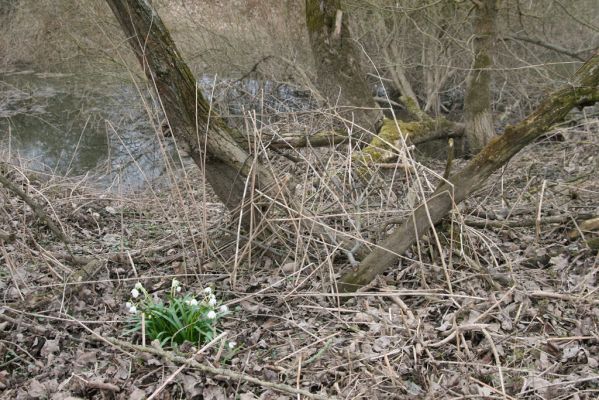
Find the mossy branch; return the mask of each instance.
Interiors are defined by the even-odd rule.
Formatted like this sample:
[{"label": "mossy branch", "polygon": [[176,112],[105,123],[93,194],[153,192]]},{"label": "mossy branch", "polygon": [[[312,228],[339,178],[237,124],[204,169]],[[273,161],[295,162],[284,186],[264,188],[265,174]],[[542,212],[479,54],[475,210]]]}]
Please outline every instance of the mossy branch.
[{"label": "mossy branch", "polygon": [[357,162],[368,164],[373,162],[376,163],[387,162],[397,157],[397,150],[403,147],[403,143],[411,144],[415,145],[430,141],[439,139],[459,137],[464,134],[464,125],[447,120],[443,117],[439,117],[434,119],[422,112],[422,120],[407,122],[385,118],[377,136],[373,138],[369,145],[365,147],[362,151],[354,153],[353,159]]}]

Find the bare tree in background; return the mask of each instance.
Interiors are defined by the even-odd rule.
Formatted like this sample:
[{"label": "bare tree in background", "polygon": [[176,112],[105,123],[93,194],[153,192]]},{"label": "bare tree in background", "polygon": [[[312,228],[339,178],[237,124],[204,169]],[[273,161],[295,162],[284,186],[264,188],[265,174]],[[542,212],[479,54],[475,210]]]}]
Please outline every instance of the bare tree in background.
[{"label": "bare tree in background", "polygon": [[349,122],[353,122],[359,127],[367,131],[373,131],[382,118],[382,114],[373,98],[360,63],[360,55],[359,50],[349,34],[348,23],[348,15],[342,9],[340,0],[306,0],[306,23],[316,66],[318,88],[331,106],[339,107],[340,115]]},{"label": "bare tree in background", "polygon": [[475,154],[487,144],[494,135],[494,127],[492,114],[491,75],[490,68],[493,64],[494,51],[496,36],[497,0],[482,0],[474,2],[475,8],[474,35],[473,40],[474,62],[468,78],[467,88],[464,105],[467,143],[470,152]]}]

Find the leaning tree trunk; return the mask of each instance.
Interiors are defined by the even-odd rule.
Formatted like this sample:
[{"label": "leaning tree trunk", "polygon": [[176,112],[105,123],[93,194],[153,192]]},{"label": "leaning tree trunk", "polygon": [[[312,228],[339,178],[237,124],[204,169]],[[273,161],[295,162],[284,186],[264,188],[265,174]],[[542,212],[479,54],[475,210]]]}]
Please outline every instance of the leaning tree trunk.
[{"label": "leaning tree trunk", "polygon": [[182,58],[168,31],[159,16],[147,0],[106,0],[120,24],[146,75],[158,92],[166,116],[176,139],[183,143],[196,164],[205,170],[206,179],[220,199],[231,212],[242,213],[242,222],[247,229],[258,219],[257,213],[252,218],[251,193],[246,192],[246,179],[253,173],[258,187],[273,187],[273,178],[267,170],[253,162],[252,157],[238,144],[243,140],[240,133],[229,128],[210,106],[197,86],[196,81],[189,68]]},{"label": "leaning tree trunk", "polygon": [[353,121],[357,127],[368,132],[374,131],[382,118],[382,114],[373,98],[360,65],[359,53],[349,33],[347,15],[341,10],[341,0],[306,0],[306,23],[317,73],[317,85],[319,90],[331,106],[338,106],[340,115],[347,121]]},{"label": "leaning tree trunk", "polygon": [[496,38],[496,32],[497,0],[482,0],[476,3],[476,14],[474,24],[474,37],[473,41],[474,53],[474,62],[468,78],[465,100],[465,119],[467,142],[470,153],[475,154],[489,142],[494,134],[493,121],[491,111],[491,75],[490,68],[493,63],[494,46]]},{"label": "leaning tree trunk", "polygon": [[599,51],[578,70],[571,83],[549,96],[534,112],[521,122],[506,129],[503,135],[495,138],[484,148],[475,157],[463,170],[449,179],[449,183],[444,183],[433,193],[428,201],[423,204],[393,233],[361,262],[359,266],[342,277],[338,287],[341,292],[352,292],[369,283],[379,274],[396,265],[402,253],[409,249],[416,240],[448,214],[452,208],[480,187],[493,172],[504,165],[523,148],[541,135],[547,132],[553,125],[562,120],[573,107],[591,105],[599,101]]}]

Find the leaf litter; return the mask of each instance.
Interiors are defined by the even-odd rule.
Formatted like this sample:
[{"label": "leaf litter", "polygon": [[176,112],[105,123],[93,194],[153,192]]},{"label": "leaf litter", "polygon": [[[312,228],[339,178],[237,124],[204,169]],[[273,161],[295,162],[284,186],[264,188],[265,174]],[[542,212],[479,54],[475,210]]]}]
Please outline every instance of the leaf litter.
[{"label": "leaf litter", "polygon": [[[279,222],[282,233],[255,247],[235,236],[236,229],[219,203],[202,203],[214,196],[197,188],[201,180],[193,166],[173,189],[120,195],[99,191],[78,180],[40,175],[22,168],[10,167],[8,176],[40,204],[45,204],[70,240],[68,249],[27,206],[4,188],[0,188],[0,225],[15,238],[1,241],[0,286],[0,397],[8,399],[147,399],[166,382],[157,399],[292,399],[299,395],[264,385],[281,384],[324,398],[355,399],[443,399],[448,398],[591,399],[599,397],[599,254],[588,243],[598,232],[579,230],[577,215],[599,215],[598,140],[599,120],[588,120],[582,125],[561,129],[565,142],[539,141],[527,149],[436,228],[442,245],[442,253],[428,234],[402,258],[397,268],[389,271],[351,299],[335,296],[334,281],[350,262],[323,238],[293,236],[292,221]],[[256,378],[258,382],[207,373],[191,365],[173,375],[182,364],[167,357],[118,345],[111,338],[127,342],[134,340],[124,335],[127,319],[126,301],[135,282],[140,281],[154,294],[163,296],[175,276],[187,289],[213,287],[233,311],[220,326],[239,347],[229,352],[222,342],[195,356],[199,343],[167,351],[206,366]],[[349,230],[348,219],[327,210],[326,199],[314,191],[312,206],[322,210],[322,220],[339,230]],[[393,202],[381,208],[380,191],[370,190],[378,212],[371,222],[379,225],[404,206]],[[400,195],[404,182],[390,182]],[[565,216],[561,223],[543,222]],[[540,230],[534,219],[540,214]],[[390,179],[381,172],[382,183]]]}]

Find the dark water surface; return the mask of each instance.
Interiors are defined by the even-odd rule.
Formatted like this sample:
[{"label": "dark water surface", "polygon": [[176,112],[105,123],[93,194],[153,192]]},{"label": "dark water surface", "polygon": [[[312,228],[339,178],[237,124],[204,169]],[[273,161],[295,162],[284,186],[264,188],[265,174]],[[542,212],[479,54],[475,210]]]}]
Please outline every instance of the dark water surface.
[{"label": "dark water surface", "polygon": [[32,169],[60,175],[78,176],[92,173],[96,183],[104,187],[115,182],[133,189],[143,185],[145,180],[157,177],[164,171],[164,144],[158,140],[138,91],[132,84],[97,78],[97,79],[69,74],[35,73],[31,71],[0,74],[0,144],[3,158],[21,158]]},{"label": "dark water surface", "polygon": [[[0,74],[0,155],[5,159],[26,159],[26,165],[35,170],[70,176],[93,175],[92,182],[105,188],[116,184],[120,188],[133,189],[140,188],[165,172],[165,158],[180,164],[171,139],[165,138],[155,126],[159,126],[161,118],[154,116],[158,108],[146,89],[139,89],[126,77],[121,80],[114,77],[20,71]],[[309,94],[286,85],[250,80],[239,82],[232,80],[217,80],[207,76],[200,79],[199,83],[208,99],[227,106],[218,110],[232,121],[251,109],[256,110],[261,115],[274,115],[278,113],[305,110],[312,106]]]}]

